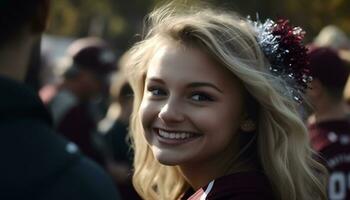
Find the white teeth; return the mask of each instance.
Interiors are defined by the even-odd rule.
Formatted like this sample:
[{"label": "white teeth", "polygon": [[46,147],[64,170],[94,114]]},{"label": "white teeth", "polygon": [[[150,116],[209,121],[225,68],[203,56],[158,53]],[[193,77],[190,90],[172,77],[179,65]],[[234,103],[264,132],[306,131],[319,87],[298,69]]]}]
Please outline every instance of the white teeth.
[{"label": "white teeth", "polygon": [[185,132],[181,133],[167,132],[166,131],[158,129],[159,131],[159,135],[165,138],[174,139],[186,139],[194,136],[192,135],[194,134],[188,133],[183,133]]}]

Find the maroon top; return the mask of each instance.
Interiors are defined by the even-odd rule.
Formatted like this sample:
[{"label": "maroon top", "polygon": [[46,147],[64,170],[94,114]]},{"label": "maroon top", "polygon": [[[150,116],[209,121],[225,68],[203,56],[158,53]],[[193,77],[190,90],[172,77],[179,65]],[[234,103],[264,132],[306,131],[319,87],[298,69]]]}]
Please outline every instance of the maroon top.
[{"label": "maroon top", "polygon": [[59,132],[67,138],[75,143],[84,154],[98,163],[102,166],[104,165],[103,159],[94,146],[92,136],[93,132],[96,128],[96,125],[88,111],[88,104],[81,103],[76,105],[69,110],[67,112],[64,116],[60,123],[59,123],[57,128]]},{"label": "maroon top", "polygon": [[257,200],[255,199],[264,200],[274,200],[272,188],[266,176],[261,172],[241,172],[221,177],[212,181],[206,186],[201,188],[195,192],[192,190],[188,190],[179,200]]},{"label": "maroon top", "polygon": [[320,153],[321,158],[326,167],[328,168],[329,172],[328,195],[330,200],[335,199],[345,199],[350,200],[350,133],[350,124],[348,120],[344,119],[345,120],[337,120],[312,124],[308,128],[310,133],[312,146],[316,151]]}]

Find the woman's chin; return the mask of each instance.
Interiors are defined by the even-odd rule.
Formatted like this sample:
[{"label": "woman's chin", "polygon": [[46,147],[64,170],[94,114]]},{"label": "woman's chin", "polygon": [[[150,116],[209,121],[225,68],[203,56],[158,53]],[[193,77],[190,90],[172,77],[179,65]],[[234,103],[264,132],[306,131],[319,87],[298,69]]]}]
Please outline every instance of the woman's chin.
[{"label": "woman's chin", "polygon": [[177,153],[167,152],[169,151],[164,151],[157,149],[153,149],[153,153],[156,160],[160,163],[164,165],[171,166],[179,165],[180,164],[184,162],[182,158],[181,160],[181,156],[177,155],[175,154]]}]

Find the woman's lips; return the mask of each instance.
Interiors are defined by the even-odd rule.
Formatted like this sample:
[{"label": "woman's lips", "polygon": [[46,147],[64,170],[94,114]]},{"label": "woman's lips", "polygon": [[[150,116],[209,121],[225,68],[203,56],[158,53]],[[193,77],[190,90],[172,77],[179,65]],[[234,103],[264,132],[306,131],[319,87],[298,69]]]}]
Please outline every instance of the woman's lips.
[{"label": "woman's lips", "polygon": [[195,139],[199,137],[201,135],[196,133],[184,131],[164,130],[166,129],[153,128],[154,131],[158,137],[158,138],[161,143],[172,144],[179,144],[186,143]]}]

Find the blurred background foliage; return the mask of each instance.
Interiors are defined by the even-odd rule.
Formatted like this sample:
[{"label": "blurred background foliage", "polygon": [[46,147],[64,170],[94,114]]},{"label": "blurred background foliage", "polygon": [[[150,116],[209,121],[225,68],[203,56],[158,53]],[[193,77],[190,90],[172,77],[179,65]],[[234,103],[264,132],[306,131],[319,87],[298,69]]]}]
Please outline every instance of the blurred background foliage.
[{"label": "blurred background foliage", "polygon": [[[164,0],[53,0],[52,5],[50,25],[47,33],[67,37],[82,37],[90,35],[99,36],[109,41],[113,46],[121,51],[125,50],[134,42],[138,40],[137,34],[141,33],[142,29],[142,24],[144,16],[158,4],[165,2]],[[262,20],[268,17],[275,19],[279,17],[289,18],[293,24],[301,25],[307,32],[307,41],[311,41],[324,26],[331,24],[336,25],[350,35],[350,0],[206,0],[213,5],[230,9],[245,16],[250,15],[255,17],[257,12]],[[200,0],[187,0],[186,3],[194,3]]]}]

